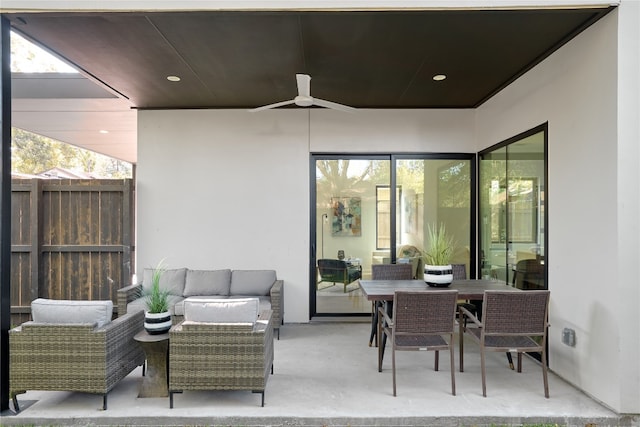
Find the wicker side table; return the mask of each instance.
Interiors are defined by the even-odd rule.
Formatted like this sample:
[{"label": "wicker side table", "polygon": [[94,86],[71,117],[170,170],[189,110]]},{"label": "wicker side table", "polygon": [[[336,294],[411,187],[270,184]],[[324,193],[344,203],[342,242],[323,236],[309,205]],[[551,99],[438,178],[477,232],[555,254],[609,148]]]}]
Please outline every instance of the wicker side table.
[{"label": "wicker side table", "polygon": [[145,354],[147,363],[146,370],[146,374],[143,379],[138,396],[139,398],[156,397],[168,397],[168,353],[169,335],[168,333],[152,335],[143,330],[135,335],[134,339],[140,344]]}]

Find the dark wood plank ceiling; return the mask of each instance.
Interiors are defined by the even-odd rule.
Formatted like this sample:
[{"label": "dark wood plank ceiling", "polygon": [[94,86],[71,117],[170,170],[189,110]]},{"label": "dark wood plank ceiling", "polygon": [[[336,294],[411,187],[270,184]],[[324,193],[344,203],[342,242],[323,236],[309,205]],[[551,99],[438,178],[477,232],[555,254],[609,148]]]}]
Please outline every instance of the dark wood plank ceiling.
[{"label": "dark wood plank ceiling", "polygon": [[[138,108],[250,108],[293,98],[297,94],[295,73],[311,74],[311,95],[360,108],[472,108],[478,106],[608,12],[610,7],[581,9],[511,10],[296,12],[232,12],[79,13],[21,13],[7,15],[15,30],[73,64],[85,73],[128,99]],[[175,83],[166,80],[167,75],[179,75],[182,81]],[[447,74],[447,80],[435,82],[432,78],[436,74]]]}]

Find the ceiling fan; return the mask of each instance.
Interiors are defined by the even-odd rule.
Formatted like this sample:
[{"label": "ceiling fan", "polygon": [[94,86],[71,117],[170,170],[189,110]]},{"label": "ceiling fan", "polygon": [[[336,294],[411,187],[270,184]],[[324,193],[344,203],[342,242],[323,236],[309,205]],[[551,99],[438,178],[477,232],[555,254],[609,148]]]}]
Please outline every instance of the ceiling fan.
[{"label": "ceiling fan", "polygon": [[251,112],[256,112],[287,105],[294,104],[300,107],[309,107],[313,105],[348,112],[353,112],[357,109],[345,105],[313,97],[310,94],[310,84],[311,76],[304,74],[296,74],[297,85],[298,89],[298,94],[294,99],[275,103],[247,110]]}]

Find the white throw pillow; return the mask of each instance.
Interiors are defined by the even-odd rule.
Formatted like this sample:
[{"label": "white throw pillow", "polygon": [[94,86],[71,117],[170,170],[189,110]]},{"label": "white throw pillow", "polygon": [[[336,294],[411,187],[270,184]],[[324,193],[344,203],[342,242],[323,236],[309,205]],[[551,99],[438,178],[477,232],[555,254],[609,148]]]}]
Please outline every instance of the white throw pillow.
[{"label": "white throw pillow", "polygon": [[259,298],[224,299],[190,298],[184,301],[184,317],[185,321],[217,323],[255,323],[258,317],[259,303]]}]

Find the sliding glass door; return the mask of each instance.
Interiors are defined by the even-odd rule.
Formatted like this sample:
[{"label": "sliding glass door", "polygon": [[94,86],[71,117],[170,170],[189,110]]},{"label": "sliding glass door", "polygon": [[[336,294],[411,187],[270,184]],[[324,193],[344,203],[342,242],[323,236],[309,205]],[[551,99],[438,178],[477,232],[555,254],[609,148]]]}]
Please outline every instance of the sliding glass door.
[{"label": "sliding glass door", "polygon": [[371,307],[360,291],[357,278],[371,278],[371,265],[378,263],[391,263],[404,262],[413,264],[415,278],[423,278],[423,265],[421,255],[426,239],[426,231],[429,224],[444,225],[456,240],[454,263],[464,264],[471,278],[476,267],[472,253],[474,228],[473,185],[474,168],[473,155],[390,155],[364,156],[312,155],[311,166],[314,173],[312,177],[312,242],[310,267],[311,315],[370,315]]},{"label": "sliding glass door", "polygon": [[481,250],[481,274],[485,277],[492,277],[506,282],[521,289],[546,289],[547,270],[546,265],[546,229],[547,217],[545,207],[545,196],[547,185],[546,140],[546,124],[508,140],[479,154],[480,184],[480,222],[479,231]]}]

